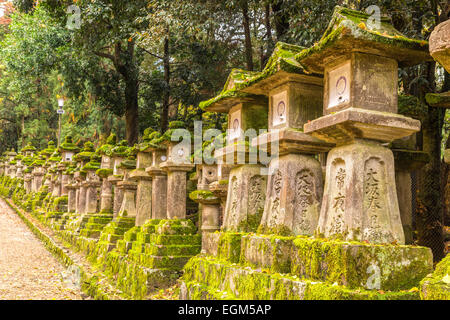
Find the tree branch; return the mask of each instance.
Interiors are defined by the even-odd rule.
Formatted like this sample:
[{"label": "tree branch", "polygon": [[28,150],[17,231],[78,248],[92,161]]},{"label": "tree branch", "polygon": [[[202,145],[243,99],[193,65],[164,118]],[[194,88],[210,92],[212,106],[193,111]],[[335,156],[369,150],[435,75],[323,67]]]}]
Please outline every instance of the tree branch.
[{"label": "tree branch", "polygon": [[109,59],[114,62],[114,58],[115,59],[113,55],[106,53],[98,51],[93,51],[94,54],[100,57],[106,58]]},{"label": "tree branch", "polygon": [[163,57],[162,57],[151,52],[144,48],[140,47],[138,47],[148,54],[158,59],[163,60]]}]

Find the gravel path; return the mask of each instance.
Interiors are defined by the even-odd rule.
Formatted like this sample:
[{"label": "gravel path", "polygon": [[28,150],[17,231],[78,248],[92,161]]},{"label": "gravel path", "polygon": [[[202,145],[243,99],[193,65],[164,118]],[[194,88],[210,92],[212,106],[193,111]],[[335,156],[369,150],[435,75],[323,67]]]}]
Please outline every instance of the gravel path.
[{"label": "gravel path", "polygon": [[68,280],[67,271],[33,234],[11,208],[0,198],[0,300],[78,300],[82,299],[82,294],[72,282]]}]

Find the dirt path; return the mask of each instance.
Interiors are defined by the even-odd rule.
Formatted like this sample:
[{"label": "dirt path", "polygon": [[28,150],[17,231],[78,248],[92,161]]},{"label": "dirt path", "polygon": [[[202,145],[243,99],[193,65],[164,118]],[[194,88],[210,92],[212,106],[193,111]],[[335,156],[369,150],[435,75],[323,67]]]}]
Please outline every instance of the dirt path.
[{"label": "dirt path", "polygon": [[0,300],[8,299],[15,300],[78,300],[82,299],[82,294],[79,290],[66,280],[63,280],[63,276],[67,271],[33,234],[11,208],[0,198]]}]

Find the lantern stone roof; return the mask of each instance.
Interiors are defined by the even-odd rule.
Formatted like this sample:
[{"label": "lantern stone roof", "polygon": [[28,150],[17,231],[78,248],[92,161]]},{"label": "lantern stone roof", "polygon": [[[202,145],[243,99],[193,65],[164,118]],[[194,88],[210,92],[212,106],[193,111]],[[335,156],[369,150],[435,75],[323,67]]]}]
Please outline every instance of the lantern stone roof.
[{"label": "lantern stone roof", "polygon": [[65,151],[73,152],[77,152],[79,151],[79,147],[74,144],[71,136],[66,136],[63,142],[59,147],[59,150],[61,153]]},{"label": "lantern stone roof", "polygon": [[36,151],[36,149],[31,143],[30,141],[21,151],[23,152],[32,151]]},{"label": "lantern stone roof", "polygon": [[116,146],[117,142],[117,138],[116,134],[112,133],[107,139],[105,144],[102,145],[95,151],[101,155],[111,156],[112,149]]},{"label": "lantern stone roof", "polygon": [[215,97],[206,101],[201,102],[199,106],[202,110],[212,112],[222,112],[227,113],[230,108],[243,101],[262,100],[264,101],[264,97],[259,96],[245,93],[238,89],[239,85],[257,75],[260,72],[253,72],[240,69],[233,69],[230,74],[221,93]]},{"label": "lantern stone roof", "polygon": [[316,76],[318,83],[322,83],[321,75],[312,73],[304,66],[295,59],[296,55],[305,50],[305,48],[300,46],[279,42],[276,45],[273,53],[269,59],[265,67],[262,71],[238,84],[238,88],[245,93],[267,95],[269,90],[278,86],[282,83],[291,80],[298,80],[307,76],[307,77]]},{"label": "lantern stone roof", "polygon": [[381,17],[379,24],[373,23],[367,20],[374,18],[366,13],[345,8],[340,6],[336,6],[331,20],[325,32],[320,40],[311,47],[301,52],[296,55],[296,60],[307,67],[310,72],[323,73],[326,62],[353,52],[358,52],[369,53],[387,57],[397,60],[400,66],[410,66],[418,64],[425,61],[431,61],[432,59],[428,51],[428,42],[424,40],[412,39],[407,37],[394,28],[387,17]]}]

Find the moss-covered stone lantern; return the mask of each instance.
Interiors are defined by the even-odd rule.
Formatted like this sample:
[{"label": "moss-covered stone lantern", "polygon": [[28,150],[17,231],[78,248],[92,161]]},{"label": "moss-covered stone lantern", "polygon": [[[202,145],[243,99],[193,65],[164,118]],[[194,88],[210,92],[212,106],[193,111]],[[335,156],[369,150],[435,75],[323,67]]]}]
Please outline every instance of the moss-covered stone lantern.
[{"label": "moss-covered stone lantern", "polygon": [[325,188],[319,223],[319,233],[327,237],[338,237],[348,240],[367,241],[371,243],[405,243],[396,190],[393,152],[381,144],[406,137],[420,130],[420,121],[397,114],[397,82],[398,66],[410,66],[430,59],[426,42],[407,38],[393,28],[386,19],[382,18],[379,29],[371,29],[367,22],[370,15],[336,6],[332,20],[321,40],[310,48],[298,54],[296,60],[313,72],[325,74],[324,95],[324,116],[305,124],[304,131],[322,140],[339,145],[328,153]]},{"label": "moss-covered stone lantern", "polygon": [[148,128],[144,131],[143,142],[135,146],[137,156],[136,169],[130,173],[130,179],[137,182],[136,199],[136,226],[142,226],[147,220],[152,218],[152,177],[144,170],[151,166],[153,161],[153,149],[149,144],[152,138],[153,129]]},{"label": "moss-covered stone lantern", "polygon": [[186,206],[187,172],[191,171],[195,166],[190,160],[190,143],[188,150],[185,145],[180,146],[177,142],[172,141],[172,135],[177,129],[181,129],[184,127],[184,123],[180,122],[169,122],[169,129],[162,135],[160,144],[161,144],[167,148],[167,160],[159,164],[160,169],[164,170],[167,174],[167,219],[186,219]]},{"label": "moss-covered stone lantern", "polygon": [[119,189],[123,195],[122,203],[118,213],[118,217],[126,217],[135,219],[137,214],[136,207],[136,194],[137,186],[136,182],[130,179],[130,175],[132,171],[136,169],[136,158],[132,148],[128,148],[128,157],[120,163],[119,168],[123,174],[123,180],[117,183],[117,189]]},{"label": "moss-covered stone lantern", "polygon": [[100,195],[100,213],[107,214],[113,214],[113,186],[111,182],[107,178],[113,175],[113,170],[112,149],[116,146],[117,142],[117,137],[115,134],[111,134],[108,138],[105,144],[98,148],[97,153],[101,154],[101,164],[100,169],[97,170],[96,174],[101,178],[102,182],[101,190]]},{"label": "moss-covered stone lantern", "polygon": [[90,160],[87,164],[83,166],[82,171],[86,172],[86,179],[81,185],[86,188],[86,207],[84,212],[88,214],[94,214],[98,212],[99,204],[99,187],[101,186],[100,177],[96,173],[97,170],[100,169],[101,161],[101,156],[97,153],[93,152],[91,156]]},{"label": "moss-covered stone lantern", "polygon": [[88,141],[89,142],[84,143],[83,149],[73,157],[73,160],[77,162],[77,169],[74,174],[74,178],[77,182],[78,186],[76,193],[76,214],[82,214],[86,213],[86,197],[87,189],[85,185],[83,184],[86,179],[87,172],[83,170],[83,167],[90,161],[91,157],[94,152],[94,146],[92,142]]},{"label": "moss-covered stone lantern", "polygon": [[159,167],[161,163],[167,160],[166,151],[166,147],[161,144],[163,139],[159,132],[152,132],[148,137],[147,150],[152,152],[152,159],[151,164],[144,170],[148,173],[152,180],[151,210],[151,219],[167,219],[167,173]]},{"label": "moss-covered stone lantern", "polygon": [[260,170],[265,167],[259,163],[256,149],[250,147],[251,139],[257,135],[261,129],[267,129],[267,100],[266,96],[245,93],[239,90],[238,86],[255,75],[257,73],[234,69],[229,76],[222,92],[217,96],[200,104],[201,109],[210,112],[219,112],[228,113],[227,145],[215,151],[215,157],[219,165],[223,163],[231,166],[227,202],[225,208],[224,219],[222,228],[226,231],[236,231],[243,232],[256,231],[261,219],[264,205],[267,177]]},{"label": "moss-covered stone lantern", "polygon": [[112,168],[113,170],[113,174],[108,176],[108,180],[113,186],[114,191],[113,206],[113,213],[115,218],[118,214],[122,203],[123,195],[121,188],[117,188],[117,183],[123,180],[124,176],[122,170],[120,166],[121,162],[127,157],[128,149],[128,142],[125,140],[121,140],[116,146],[111,149],[111,155],[113,164]]},{"label": "moss-covered stone lantern", "polygon": [[273,233],[283,235],[313,235],[318,221],[323,189],[322,170],[320,162],[312,156],[330,150],[334,145],[323,141],[303,133],[303,124],[322,116],[322,100],[323,92],[322,75],[311,72],[295,60],[295,55],[301,52],[305,48],[278,42],[273,54],[262,72],[241,85],[241,90],[250,93],[267,95],[269,100],[269,113],[268,122],[270,131],[259,136],[253,140],[253,145],[271,154],[271,160],[269,166],[269,177],[263,216],[258,231],[262,233]]}]

